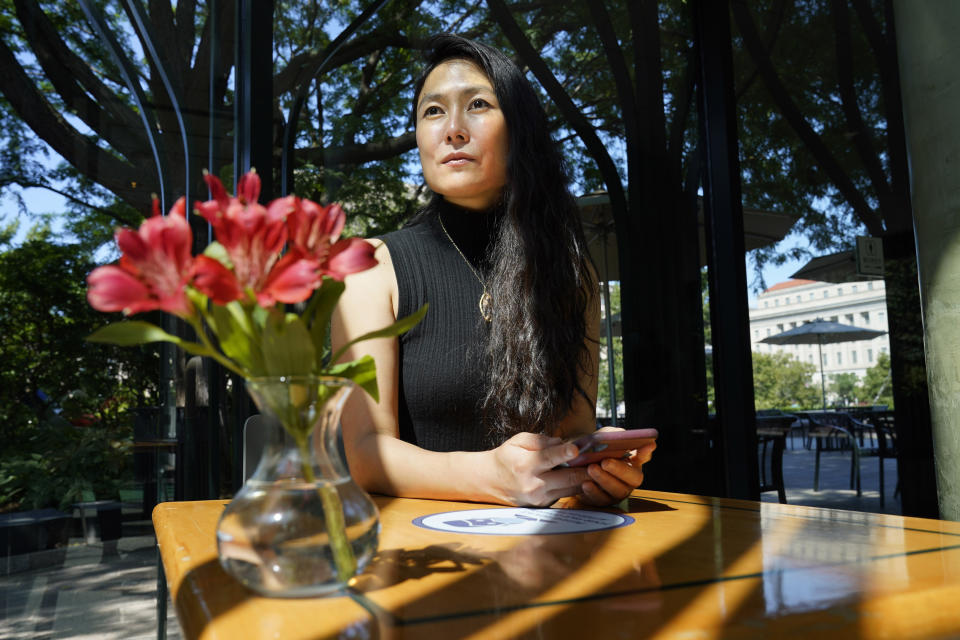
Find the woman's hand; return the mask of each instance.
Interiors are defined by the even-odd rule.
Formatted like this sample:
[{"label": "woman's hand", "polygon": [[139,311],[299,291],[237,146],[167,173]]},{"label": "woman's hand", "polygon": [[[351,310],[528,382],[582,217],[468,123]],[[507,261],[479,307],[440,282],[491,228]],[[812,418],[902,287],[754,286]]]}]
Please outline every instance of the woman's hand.
[{"label": "woman's hand", "polygon": [[491,451],[490,491],[497,502],[513,505],[547,506],[562,497],[576,495],[582,491],[582,486],[589,478],[588,469],[557,467],[577,455],[577,447],[559,438],[523,432],[515,435]]},{"label": "woman's hand", "polygon": [[[587,466],[588,479],[581,485],[582,494],[577,498],[586,504],[597,506],[607,506],[618,503],[630,495],[633,490],[641,485],[644,478],[642,465],[650,460],[657,444],[651,443],[634,451],[630,457],[624,459],[614,458],[607,458],[598,463],[594,463]],[[610,427],[603,430],[612,430]]]}]

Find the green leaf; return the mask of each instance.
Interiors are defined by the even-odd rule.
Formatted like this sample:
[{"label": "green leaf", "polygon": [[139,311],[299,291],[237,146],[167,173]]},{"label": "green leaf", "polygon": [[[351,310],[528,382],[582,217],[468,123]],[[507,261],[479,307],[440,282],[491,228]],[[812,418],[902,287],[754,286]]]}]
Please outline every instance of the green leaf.
[{"label": "green leaf", "polygon": [[122,346],[134,346],[154,342],[166,341],[179,345],[183,339],[166,332],[151,323],[133,320],[116,323],[104,326],[86,338],[89,342],[107,343]]},{"label": "green leaf", "polygon": [[378,386],[376,376],[376,367],[374,359],[369,355],[365,355],[357,360],[347,363],[335,365],[326,369],[325,373],[329,375],[343,377],[351,380],[366,391],[375,401],[379,402]]},{"label": "green leaf", "polygon": [[256,338],[263,326],[263,321],[258,325],[254,322],[254,318],[250,315],[245,307],[238,301],[233,301],[224,306],[231,316],[233,324],[246,335],[252,338]]},{"label": "green leaf", "polygon": [[[251,307],[247,307],[251,324],[251,329],[252,335],[256,335],[264,329],[272,312],[258,305],[255,305]],[[244,308],[240,305],[242,310]]]},{"label": "green leaf", "polygon": [[270,313],[262,334],[262,348],[264,363],[264,370],[262,374],[254,371],[253,375],[267,375],[271,376],[288,375],[308,375],[313,373],[316,357],[310,335],[305,323],[295,314],[285,314],[277,309]]},{"label": "green leaf", "polygon": [[322,287],[315,291],[311,298],[304,315],[309,325],[311,336],[316,353],[323,354],[325,350],[331,315],[334,308],[345,288],[345,283],[325,277]]},{"label": "green leaf", "polygon": [[207,356],[211,355],[211,351],[200,344],[183,340],[176,336],[168,333],[153,324],[142,321],[125,321],[102,327],[86,338],[90,342],[113,344],[121,346],[135,346],[155,342],[171,342],[189,353],[193,355]]},{"label": "green leaf", "polygon": [[381,329],[357,337],[341,347],[331,358],[330,362],[336,362],[351,345],[364,341],[377,338],[390,337],[401,335],[415,326],[420,322],[425,315],[428,309],[429,303],[425,303],[420,309],[406,317],[398,320],[390,325]]},{"label": "green leaf", "polygon": [[189,286],[185,288],[185,294],[196,309],[200,310],[200,312],[205,314],[208,304],[208,300],[207,296],[198,290]]},{"label": "green leaf", "polygon": [[255,348],[250,335],[246,330],[249,325],[249,321],[238,303],[234,309],[224,306],[212,304],[208,323],[219,344],[220,348],[227,357],[236,362],[244,369],[248,371],[260,371],[264,369],[263,360],[259,350]]},{"label": "green leaf", "polygon": [[218,261],[227,268],[233,270],[233,265],[225,248],[221,243],[215,241],[211,243],[204,249],[203,254]]}]

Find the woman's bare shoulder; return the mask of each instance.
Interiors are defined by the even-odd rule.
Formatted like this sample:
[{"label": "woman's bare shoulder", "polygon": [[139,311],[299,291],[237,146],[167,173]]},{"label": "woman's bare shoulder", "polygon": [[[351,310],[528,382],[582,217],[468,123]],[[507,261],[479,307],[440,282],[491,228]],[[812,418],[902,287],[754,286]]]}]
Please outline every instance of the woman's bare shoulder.
[{"label": "woman's bare shoulder", "polygon": [[364,271],[352,274],[346,278],[346,289],[339,306],[368,312],[380,309],[387,305],[394,318],[396,317],[398,290],[396,278],[388,246],[380,238],[367,238],[366,242],[374,247],[377,264],[373,267]]}]

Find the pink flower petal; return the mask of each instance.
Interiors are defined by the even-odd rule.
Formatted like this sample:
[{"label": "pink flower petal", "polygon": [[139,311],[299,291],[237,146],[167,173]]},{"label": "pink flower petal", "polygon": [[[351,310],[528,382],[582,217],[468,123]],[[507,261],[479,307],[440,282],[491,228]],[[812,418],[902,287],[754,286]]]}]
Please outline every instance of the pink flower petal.
[{"label": "pink flower petal", "polygon": [[103,312],[126,311],[132,306],[149,295],[149,289],[134,276],[121,268],[113,265],[107,265],[95,269],[88,275],[87,280],[88,287],[87,296],[88,301],[93,308]]},{"label": "pink flower petal", "polygon": [[125,256],[134,261],[139,261],[145,259],[150,252],[150,248],[138,231],[125,228],[120,228],[115,233],[115,241],[118,247]]},{"label": "pink flower petal", "polygon": [[237,185],[237,197],[248,204],[257,203],[261,188],[261,181],[255,170],[251,169],[241,177]]},{"label": "pink flower petal", "polygon": [[338,203],[333,203],[325,208],[324,223],[324,232],[329,236],[332,243],[338,240],[344,226],[346,217],[344,211]]},{"label": "pink flower petal", "polygon": [[227,206],[229,201],[229,197],[219,178],[205,171],[203,177],[208,186],[213,201],[216,201],[221,209],[225,209]]},{"label": "pink flower petal", "polygon": [[217,304],[224,305],[235,300],[242,299],[244,293],[237,281],[235,274],[218,261],[208,256],[200,255],[195,260],[191,271],[190,278],[194,287]]},{"label": "pink flower petal", "polygon": [[261,291],[257,293],[258,302],[265,307],[273,306],[274,302],[293,303],[306,301],[321,282],[321,277],[317,270],[318,265],[315,261],[303,258],[294,251],[284,256],[271,272]]},{"label": "pink flower petal", "polygon": [[331,247],[329,259],[321,265],[321,271],[338,280],[342,280],[347,275],[368,269],[376,265],[377,261],[374,257],[375,249],[371,244],[360,238],[347,238],[339,241]]}]

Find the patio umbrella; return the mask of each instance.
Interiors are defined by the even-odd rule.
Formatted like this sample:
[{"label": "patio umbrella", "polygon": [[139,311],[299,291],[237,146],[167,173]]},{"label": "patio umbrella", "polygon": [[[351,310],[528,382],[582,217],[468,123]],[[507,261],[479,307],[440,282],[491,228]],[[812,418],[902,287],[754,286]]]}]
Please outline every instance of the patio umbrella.
[{"label": "patio umbrella", "polygon": [[807,322],[802,325],[773,336],[768,336],[759,342],[782,345],[817,344],[820,366],[823,408],[826,409],[822,351],[822,345],[865,340],[869,340],[885,334],[885,332],[819,319]]},{"label": "patio umbrella", "polygon": [[[598,274],[606,310],[610,308],[609,281],[619,281],[619,263],[617,241],[609,195],[604,190],[579,197],[577,201],[581,214],[581,219],[589,250]],[[749,250],[770,245],[782,239],[797,220],[800,214],[765,211],[744,207],[743,214],[745,249]],[[608,374],[611,393],[612,425],[617,426],[614,362],[611,357],[608,361]],[[702,199],[698,197],[698,216],[700,244],[700,265],[706,265],[706,259]],[[608,345],[612,344],[611,339],[613,335],[619,335],[619,328],[612,324],[614,318],[604,318],[604,326]]]}]

